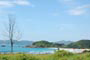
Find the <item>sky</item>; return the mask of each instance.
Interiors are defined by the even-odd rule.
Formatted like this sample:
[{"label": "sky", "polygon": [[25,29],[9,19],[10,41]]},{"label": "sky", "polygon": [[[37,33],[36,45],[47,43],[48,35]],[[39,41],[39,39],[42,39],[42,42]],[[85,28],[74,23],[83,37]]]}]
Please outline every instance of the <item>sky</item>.
[{"label": "sky", "polygon": [[18,29],[22,35],[21,40],[37,41],[39,40],[56,41],[64,40],[71,41],[75,41],[83,39],[90,39],[90,0],[0,0],[0,38],[1,40],[5,39],[4,33],[5,29],[4,27],[5,27],[8,20],[8,15],[13,15],[16,19],[17,24],[15,25],[17,25],[16,29]]}]

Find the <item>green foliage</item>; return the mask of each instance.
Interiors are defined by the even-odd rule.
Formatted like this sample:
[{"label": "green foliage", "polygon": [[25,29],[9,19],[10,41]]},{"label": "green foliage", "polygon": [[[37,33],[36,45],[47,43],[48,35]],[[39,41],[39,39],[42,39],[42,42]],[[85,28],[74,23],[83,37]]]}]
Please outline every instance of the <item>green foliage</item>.
[{"label": "green foliage", "polygon": [[57,51],[53,54],[0,54],[0,60],[90,60],[90,53],[74,54],[66,51],[61,50],[63,51]]},{"label": "green foliage", "polygon": [[25,54],[23,54],[19,56],[19,60],[39,60],[37,58],[29,55],[29,56]]},{"label": "green foliage", "polygon": [[38,58],[34,57],[36,56],[25,54],[15,54],[11,55],[13,54],[10,54],[6,55],[8,54],[4,55],[3,54],[1,55],[0,56],[0,60],[38,60]]},{"label": "green foliage", "polygon": [[66,46],[69,48],[90,48],[90,40],[81,40],[76,42],[75,42],[68,45]]},{"label": "green foliage", "polygon": [[62,50],[58,50],[60,51],[56,51],[54,55],[59,57],[70,56],[75,55],[73,53]]},{"label": "green foliage", "polygon": [[62,45],[63,44],[54,43],[42,40],[43,41],[38,41],[33,43],[33,46],[36,47],[44,48],[51,47],[61,47]]},{"label": "green foliage", "polygon": [[3,56],[2,59],[3,60],[8,60],[8,57]]}]

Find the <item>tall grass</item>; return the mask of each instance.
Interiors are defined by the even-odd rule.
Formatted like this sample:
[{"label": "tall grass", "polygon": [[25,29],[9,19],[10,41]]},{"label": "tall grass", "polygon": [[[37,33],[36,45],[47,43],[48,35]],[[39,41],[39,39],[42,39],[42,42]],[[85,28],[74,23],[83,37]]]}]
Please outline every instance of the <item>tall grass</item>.
[{"label": "tall grass", "polygon": [[74,54],[66,51],[57,51],[53,54],[0,54],[0,60],[90,60],[90,53]]}]

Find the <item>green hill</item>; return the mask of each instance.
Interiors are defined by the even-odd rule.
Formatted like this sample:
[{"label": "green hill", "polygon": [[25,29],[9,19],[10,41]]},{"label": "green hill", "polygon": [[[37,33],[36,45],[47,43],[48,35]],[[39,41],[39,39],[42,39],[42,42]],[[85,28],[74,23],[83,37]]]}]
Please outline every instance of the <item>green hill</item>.
[{"label": "green hill", "polygon": [[41,41],[37,41],[32,44],[32,46],[28,46],[26,47],[31,47],[34,48],[32,47],[37,48],[42,48],[55,47],[60,47],[64,44],[61,44],[50,42],[42,40]]},{"label": "green hill", "polygon": [[79,40],[81,41],[74,42],[66,46],[69,48],[90,48],[90,40]]}]

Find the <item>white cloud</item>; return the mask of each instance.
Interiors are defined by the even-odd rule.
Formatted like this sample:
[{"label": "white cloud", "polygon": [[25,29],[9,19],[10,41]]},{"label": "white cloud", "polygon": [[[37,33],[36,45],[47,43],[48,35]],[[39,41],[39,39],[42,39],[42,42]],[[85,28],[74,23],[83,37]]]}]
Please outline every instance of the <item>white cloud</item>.
[{"label": "white cloud", "polygon": [[71,11],[70,9],[68,13],[71,15],[81,15],[86,13],[86,11],[82,9],[72,9]]},{"label": "white cloud", "polygon": [[68,10],[70,11],[67,12],[71,15],[82,15],[87,13],[87,9],[90,8],[90,5],[85,5],[83,6],[76,7],[75,9]]},{"label": "white cloud", "polygon": [[71,15],[81,15],[85,14],[89,11],[90,5],[90,4],[82,4],[82,6],[78,6],[80,5],[80,1],[79,3],[78,0],[57,0],[62,4],[64,4],[64,7],[67,7],[67,10],[66,11]]},{"label": "white cloud", "polygon": [[4,1],[0,1],[0,7],[12,7],[17,5],[24,6],[31,6],[32,4],[27,0],[12,0],[14,1],[8,0],[2,0]]},{"label": "white cloud", "polygon": [[15,5],[8,1],[0,1],[0,6],[3,7],[7,7],[5,6],[10,7]]},{"label": "white cloud", "polygon": [[13,13],[14,15],[14,11],[12,11],[12,9],[10,11],[10,8],[15,8],[13,7],[18,6],[27,6],[34,7],[34,4],[33,6],[29,0],[0,0],[0,14],[3,15],[8,14],[12,14]]},{"label": "white cloud", "polygon": [[18,5],[32,5],[29,1],[25,0],[15,0],[14,3]]}]

